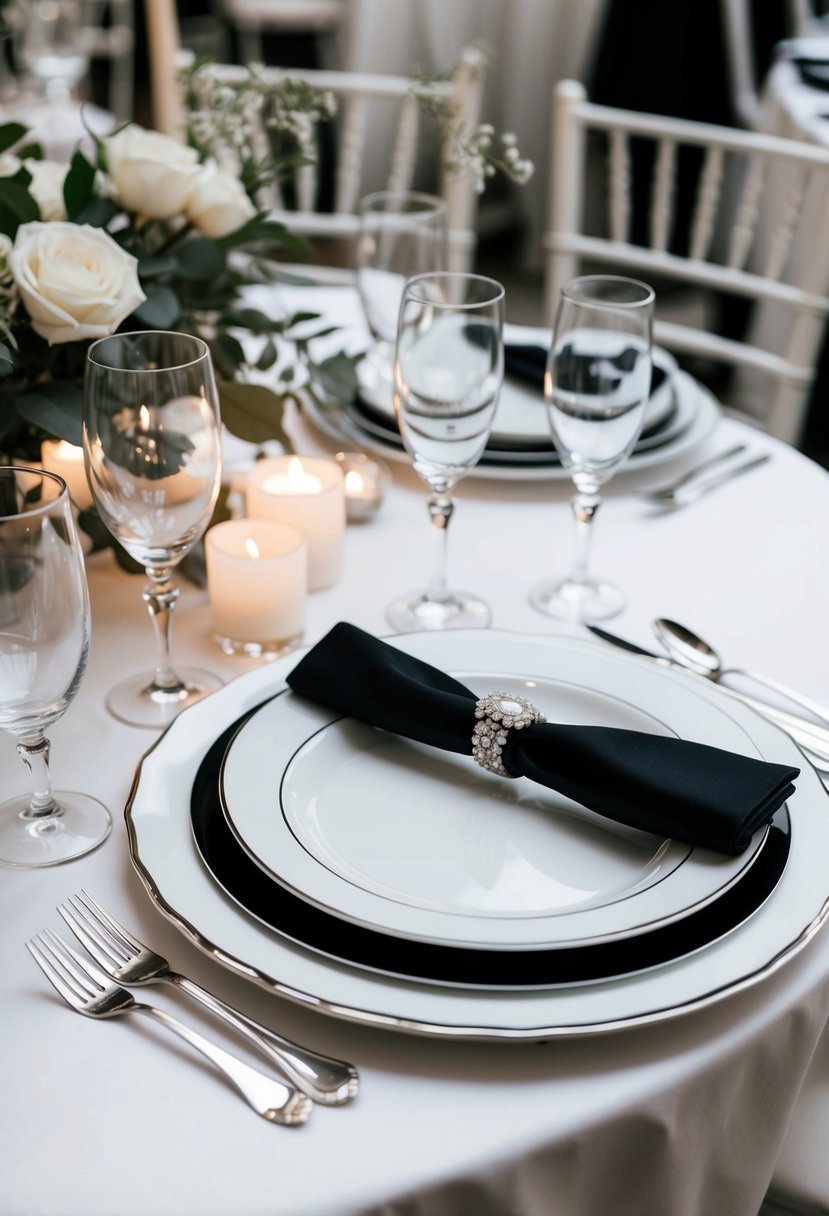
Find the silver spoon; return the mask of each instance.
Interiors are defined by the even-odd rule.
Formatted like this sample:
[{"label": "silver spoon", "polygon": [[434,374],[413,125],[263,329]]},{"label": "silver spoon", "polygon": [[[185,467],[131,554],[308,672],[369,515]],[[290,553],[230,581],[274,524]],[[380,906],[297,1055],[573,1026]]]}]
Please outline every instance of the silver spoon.
[{"label": "silver spoon", "polygon": [[667,651],[678,662],[717,683],[726,674],[741,675],[765,686],[790,700],[829,725],[829,709],[769,677],[749,669],[724,667],[718,654],[710,645],[684,626],[665,618],[658,618],[652,622],[653,629]]}]

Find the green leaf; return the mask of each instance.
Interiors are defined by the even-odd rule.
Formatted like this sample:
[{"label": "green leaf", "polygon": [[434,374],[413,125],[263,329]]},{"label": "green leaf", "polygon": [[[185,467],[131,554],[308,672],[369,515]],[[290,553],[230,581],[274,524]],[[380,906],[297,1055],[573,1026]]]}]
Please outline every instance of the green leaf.
[{"label": "green leaf", "polygon": [[215,337],[210,343],[211,352],[219,374],[229,380],[233,380],[238,370],[245,362],[245,356],[243,348],[238,340],[222,330]]},{"label": "green leaf", "polygon": [[222,421],[232,434],[250,443],[258,444],[277,439],[287,451],[292,450],[292,445],[283,427],[283,400],[266,386],[236,381],[222,381],[219,386]]},{"label": "green leaf", "polygon": [[0,230],[13,239],[20,225],[28,222],[40,220],[40,213],[38,205],[25,186],[18,181],[8,178],[0,178]]},{"label": "green leaf", "polygon": [[288,319],[287,326],[289,329],[299,324],[320,319],[321,313],[306,311],[301,311],[294,314]]},{"label": "green leaf", "polygon": [[292,233],[281,223],[267,218],[267,212],[260,212],[235,231],[217,239],[217,244],[226,250],[256,242],[271,242],[297,253],[307,255],[310,249],[308,243],[302,238]]},{"label": "green leaf", "polygon": [[276,345],[272,340],[268,339],[264,345],[255,365],[257,369],[263,371],[268,370],[273,366],[277,359],[278,354]]},{"label": "green leaf", "polygon": [[94,227],[105,228],[114,217],[120,212],[120,208],[112,199],[93,197],[88,202],[74,217],[74,222],[78,224],[88,224]]},{"label": "green leaf", "polygon": [[326,359],[318,364],[309,364],[309,373],[312,389],[321,395],[323,402],[329,404],[343,404],[353,401],[357,393],[358,383],[355,369],[358,362],[363,358],[362,354],[352,356],[340,353]]},{"label": "green leaf", "polygon": [[147,256],[139,259],[138,266],[138,273],[141,280],[175,272],[177,263],[173,257],[165,256]]},{"label": "green leaf", "polygon": [[265,334],[270,333],[281,326],[281,320],[274,320],[256,308],[241,308],[231,310],[224,314],[222,321],[225,326],[241,328],[256,334]]},{"label": "green leaf", "polygon": [[82,420],[83,392],[79,385],[66,382],[43,383],[37,390],[21,394],[16,402],[19,415],[28,423],[59,439],[64,439],[77,446],[82,446]]},{"label": "green leaf", "polygon": [[209,282],[222,272],[224,265],[224,255],[216,242],[208,238],[198,237],[185,241],[176,251],[174,256],[178,273],[182,278],[202,282]]},{"label": "green leaf", "polygon": [[15,144],[27,134],[28,130],[23,124],[12,122],[0,125],[0,153],[4,152]]},{"label": "green leaf", "polygon": [[93,198],[95,177],[96,172],[94,166],[89,163],[81,152],[76,152],[72,159],[69,170],[64,181],[63,193],[68,219],[73,222]]},{"label": "green leaf", "polygon": [[138,323],[151,329],[171,329],[180,316],[181,309],[178,297],[172,289],[164,285],[150,286],[147,290],[147,298],[134,312],[132,316]]}]

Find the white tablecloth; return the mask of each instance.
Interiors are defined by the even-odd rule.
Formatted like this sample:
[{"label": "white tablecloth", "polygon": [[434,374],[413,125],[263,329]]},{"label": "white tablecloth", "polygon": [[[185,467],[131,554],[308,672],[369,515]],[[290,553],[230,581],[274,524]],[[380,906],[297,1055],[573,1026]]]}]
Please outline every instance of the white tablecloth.
[{"label": "white tablecloth", "polygon": [[[52,732],[55,782],[87,790],[109,804],[116,820],[110,840],[88,857],[55,869],[0,873],[0,1064],[3,1135],[0,1139],[0,1212],[7,1216],[271,1216],[510,1213],[544,1216],[756,1216],[794,1103],[825,1028],[829,1005],[829,934],[824,931],[776,974],[709,1007],[648,1028],[536,1045],[438,1042],[325,1018],[234,977],[184,938],[155,908],[129,862],[123,813],[135,765],[155,736],[114,722],[104,707],[104,692],[120,674],[152,662],[151,633],[140,597],[142,579],[123,575],[106,554],[88,560],[94,631],[91,665],[75,702]],[[753,665],[827,701],[825,521],[829,510],[829,477],[803,456],[728,419],[703,447],[710,452],[742,438],[754,450],[772,452],[771,462],[680,512],[658,516],[627,492],[674,469],[618,477],[598,518],[594,568],[626,586],[631,604],[612,627],[647,645],[650,619],[661,614],[688,623],[721,647],[730,663]],[[268,1126],[183,1046],[149,1025],[85,1020],[64,1008],[30,960],[23,941],[42,927],[62,928],[55,904],[83,886],[182,970],[286,1035],[358,1063],[363,1089],[353,1106],[316,1110],[302,1130]],[[572,539],[566,482],[505,483],[471,479],[462,484],[450,541],[452,578],[490,599],[496,627],[541,634],[555,629],[526,603],[527,587],[540,576],[568,565]],[[424,489],[406,466],[394,465],[394,484],[376,520],[348,529],[345,573],[339,585],[310,598],[306,641],[311,644],[339,619],[386,633],[383,608],[395,593],[426,578],[430,540]],[[222,656],[212,641],[207,593],[186,584],[175,623],[177,657],[232,677],[252,664]],[[9,738],[1,738],[3,794],[26,788],[25,775]],[[150,995],[195,1023],[200,1013],[163,987]],[[295,446],[308,452],[327,446],[297,420]]]}]

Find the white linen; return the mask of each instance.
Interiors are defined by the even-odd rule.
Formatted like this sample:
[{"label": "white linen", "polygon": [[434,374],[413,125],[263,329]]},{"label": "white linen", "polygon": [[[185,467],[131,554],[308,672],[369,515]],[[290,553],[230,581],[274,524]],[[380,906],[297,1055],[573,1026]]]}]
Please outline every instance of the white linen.
[{"label": "white linen", "polygon": [[[0,1212],[12,1216],[279,1216],[520,1213],[530,1216],[756,1216],[792,1109],[829,1015],[829,934],[825,931],[774,976],[710,1008],[645,1029],[532,1046],[444,1043],[360,1027],[304,1010],[231,975],[182,936],[155,908],[129,863],[123,812],[136,763],[155,735],[117,723],[105,710],[104,693],[122,673],[152,662],[151,631],[140,596],[142,578],[126,576],[104,554],[88,559],[94,631],[90,668],[75,703],[52,731],[55,783],[88,791],[108,802],[115,819],[112,837],[92,855],[55,869],[0,874],[0,1073],[3,1077]],[[649,646],[648,620],[660,614],[685,622],[722,649],[730,664],[757,667],[819,699],[829,698],[823,652],[828,576],[824,557],[829,477],[803,455],[727,419],[699,452],[664,468],[615,479],[597,521],[594,569],[626,586],[631,604],[611,628]],[[257,1119],[230,1088],[159,1030],[118,1020],[99,1026],[64,1009],[23,949],[24,939],[45,926],[63,929],[54,905],[82,886],[186,973],[291,1037],[356,1062],[363,1088],[353,1107],[316,1111],[301,1131],[270,1126]],[[490,600],[496,627],[535,633],[562,631],[530,609],[525,596],[535,579],[570,562],[572,531],[566,482],[490,482],[471,478],[461,484],[449,542],[451,579]],[[394,484],[374,521],[348,528],[343,580],[309,598],[307,644],[342,618],[378,633],[388,632],[382,610],[396,592],[424,583],[430,559],[425,489],[406,467],[394,465]],[[659,516],[629,493],[738,440],[774,456],[765,466],[704,497],[690,509]],[[212,641],[207,593],[185,584],[175,627],[177,658],[232,677],[253,667],[252,661],[224,657]],[[4,795],[26,788],[25,773],[5,735],[0,743]],[[194,1007],[161,987],[145,996],[220,1034]],[[331,446],[295,418],[291,425],[297,451],[326,452]]]}]

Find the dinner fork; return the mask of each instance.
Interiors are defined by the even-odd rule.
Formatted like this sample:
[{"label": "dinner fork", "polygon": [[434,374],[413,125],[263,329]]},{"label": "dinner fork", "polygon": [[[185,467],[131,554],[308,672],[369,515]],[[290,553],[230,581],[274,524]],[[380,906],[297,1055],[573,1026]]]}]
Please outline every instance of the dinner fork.
[{"label": "dinner fork", "polygon": [[57,935],[47,930],[26,942],[28,950],[51,984],[70,1006],[87,1017],[102,1018],[133,1012],[143,1013],[156,1019],[207,1057],[228,1079],[257,1113],[270,1122],[290,1126],[300,1125],[306,1121],[312,1108],[311,1099],[291,1087],[261,1073],[157,1007],[135,1001],[129,993],[115,983],[89,959],[84,959]]},{"label": "dinner fork", "polygon": [[167,960],[147,947],[99,905],[85,890],[58,905],[58,912],[100,966],[118,983],[137,986],[147,983],[167,982],[186,992],[237,1029],[271,1059],[291,1083],[316,1102],[323,1105],[341,1105],[355,1096],[359,1086],[358,1074],[353,1065],[315,1052],[287,1040],[226,1003],[194,982],[171,969]]}]

